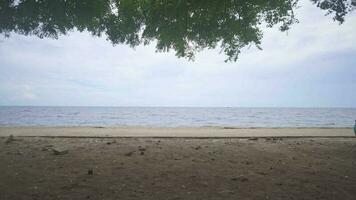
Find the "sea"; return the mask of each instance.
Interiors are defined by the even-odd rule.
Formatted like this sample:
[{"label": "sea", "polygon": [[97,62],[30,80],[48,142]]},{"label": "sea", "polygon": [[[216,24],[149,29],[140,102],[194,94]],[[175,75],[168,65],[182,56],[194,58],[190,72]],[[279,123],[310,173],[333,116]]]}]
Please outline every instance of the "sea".
[{"label": "sea", "polygon": [[314,127],[318,128],[323,127],[329,128],[336,127],[353,127],[356,119],[356,108],[262,108],[228,107],[158,107],[40,107],[26,106],[22,107],[18,106],[0,106],[0,126],[94,126],[145,127],[239,127],[243,128],[284,127]]}]

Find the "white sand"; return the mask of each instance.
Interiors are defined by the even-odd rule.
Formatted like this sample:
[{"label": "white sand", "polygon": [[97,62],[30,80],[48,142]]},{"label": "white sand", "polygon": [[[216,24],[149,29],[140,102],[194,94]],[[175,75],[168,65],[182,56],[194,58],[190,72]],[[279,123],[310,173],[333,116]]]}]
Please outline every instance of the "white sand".
[{"label": "white sand", "polygon": [[219,137],[346,137],[355,136],[352,128],[212,128],[152,128],[130,127],[0,127],[0,137],[3,137],[11,135],[18,136],[39,136],[62,137],[210,137],[214,138]]}]

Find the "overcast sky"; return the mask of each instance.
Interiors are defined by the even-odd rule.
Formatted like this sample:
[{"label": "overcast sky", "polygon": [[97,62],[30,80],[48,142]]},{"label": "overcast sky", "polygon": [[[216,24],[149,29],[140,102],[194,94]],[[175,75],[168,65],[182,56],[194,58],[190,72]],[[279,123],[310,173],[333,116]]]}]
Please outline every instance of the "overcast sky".
[{"label": "overcast sky", "polygon": [[300,23],[292,26],[288,33],[279,32],[277,26],[271,29],[264,29],[264,37],[262,41],[262,51],[252,47],[243,51],[236,62],[225,63],[225,54],[219,54],[219,50],[206,50],[197,54],[194,62],[174,56],[174,52],[166,53],[155,53],[155,46],[141,46],[134,49],[121,45],[113,47],[105,37],[99,38],[86,33],[73,32],[56,40],[48,39],[41,39],[12,34],[10,38],[1,37],[0,46],[0,105],[101,106],[254,106],[263,107],[267,106],[320,107],[356,107],[356,13],[349,14],[344,25],[339,25],[309,2],[302,4],[296,13]]}]

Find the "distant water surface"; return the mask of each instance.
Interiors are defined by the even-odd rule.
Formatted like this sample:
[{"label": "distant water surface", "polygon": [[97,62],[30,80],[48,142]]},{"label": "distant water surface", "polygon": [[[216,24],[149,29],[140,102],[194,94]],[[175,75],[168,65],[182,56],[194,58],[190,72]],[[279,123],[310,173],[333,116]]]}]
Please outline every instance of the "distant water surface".
[{"label": "distant water surface", "polygon": [[132,126],[155,127],[203,127],[207,126],[228,127],[352,127],[356,118],[356,108],[232,108],[228,107],[220,108],[170,107],[0,107],[0,125],[3,126]]}]

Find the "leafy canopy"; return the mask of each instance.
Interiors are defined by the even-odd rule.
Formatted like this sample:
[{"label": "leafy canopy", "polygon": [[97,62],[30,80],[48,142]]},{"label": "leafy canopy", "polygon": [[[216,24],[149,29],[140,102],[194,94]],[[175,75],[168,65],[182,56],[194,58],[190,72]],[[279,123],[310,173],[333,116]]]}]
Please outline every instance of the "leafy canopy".
[{"label": "leafy canopy", "polygon": [[[260,49],[262,36],[261,23],[270,27],[277,25],[282,32],[288,30],[292,24],[298,22],[294,15],[293,11],[297,6],[297,0],[171,0],[36,0],[0,0],[0,33],[8,36],[13,32],[25,35],[35,35],[41,38],[46,37],[57,39],[59,35],[64,35],[73,30],[87,31],[96,36],[104,35],[114,44],[126,44],[134,47],[142,43],[146,45],[153,41],[157,41],[156,50],[161,52],[176,51],[176,56],[193,59],[196,52],[206,48],[216,48],[218,45],[227,56],[227,61],[236,61],[242,48],[253,45]],[[334,19],[342,23],[345,15],[355,7],[355,3],[344,0],[310,0],[328,13],[335,13]]]}]

